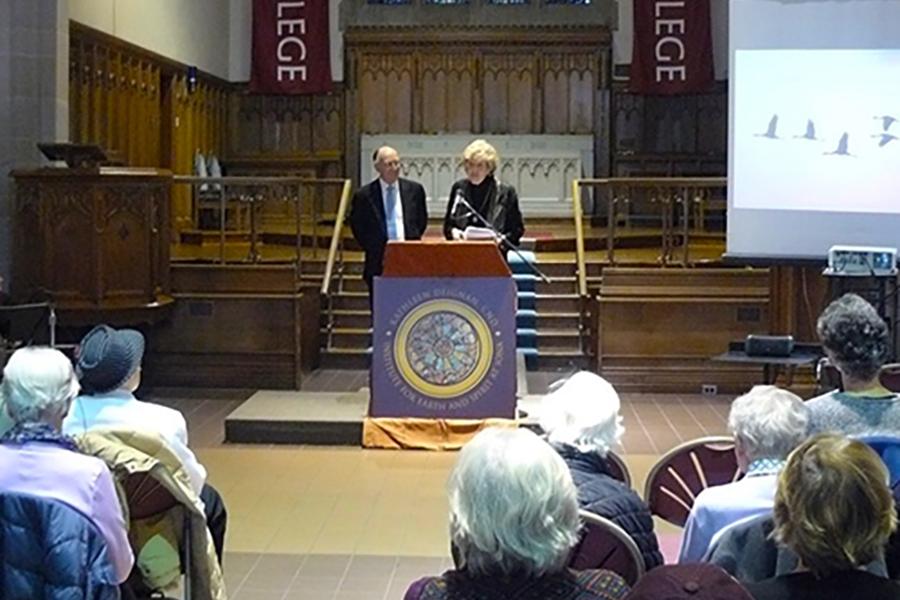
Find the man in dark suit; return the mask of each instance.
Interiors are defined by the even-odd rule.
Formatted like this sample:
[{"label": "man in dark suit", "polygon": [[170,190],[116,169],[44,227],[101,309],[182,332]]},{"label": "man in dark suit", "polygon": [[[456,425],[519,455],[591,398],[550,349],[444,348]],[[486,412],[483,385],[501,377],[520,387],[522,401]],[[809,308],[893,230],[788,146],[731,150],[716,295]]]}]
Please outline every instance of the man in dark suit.
[{"label": "man in dark suit", "polygon": [[387,242],[391,240],[420,240],[427,226],[427,208],[424,188],[418,183],[399,177],[401,166],[397,150],[384,145],[373,153],[374,168],[380,176],[357,191],[353,196],[350,220],[353,235],[365,252],[365,264],[363,276],[368,286],[370,309],[372,305],[372,284],[374,277],[382,274],[384,251]]}]

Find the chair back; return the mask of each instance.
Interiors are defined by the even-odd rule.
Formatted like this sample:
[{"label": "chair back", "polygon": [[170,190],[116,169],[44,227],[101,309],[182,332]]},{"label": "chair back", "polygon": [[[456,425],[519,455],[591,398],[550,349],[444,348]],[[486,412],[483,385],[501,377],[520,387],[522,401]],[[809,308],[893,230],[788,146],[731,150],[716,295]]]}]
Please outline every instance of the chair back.
[{"label": "chair back", "polygon": [[631,591],[626,597],[629,600],[685,599],[694,597],[711,598],[726,598],[730,600],[753,600],[753,596],[740,582],[718,566],[707,563],[688,563],[690,564],[664,565],[652,569]]},{"label": "chair back", "polygon": [[815,367],[816,387],[816,395],[820,395],[831,390],[842,390],[842,379],[839,371],[828,357],[823,357],[818,360]]},{"label": "chair back", "polygon": [[895,393],[900,392],[900,363],[890,363],[882,366],[879,372],[879,380],[882,386]]},{"label": "chair back", "polygon": [[579,514],[583,525],[580,542],[572,551],[568,566],[574,570],[603,569],[613,571],[625,579],[629,586],[633,586],[646,570],[643,557],[636,543],[626,531],[610,520],[586,510],[580,510]]},{"label": "chair back", "polygon": [[860,436],[858,439],[871,447],[882,459],[889,471],[891,488],[894,488],[900,484],[900,438],[891,436]]},{"label": "chair back", "polygon": [[625,484],[626,486],[631,487],[632,483],[631,475],[626,464],[622,458],[616,454],[610,451],[607,454],[605,458],[609,475]]},{"label": "chair back", "polygon": [[127,499],[130,518],[134,520],[148,518],[167,511],[177,506],[178,502],[171,492],[163,486],[147,472],[130,473],[121,481],[123,490]]},{"label": "chair back", "polygon": [[680,526],[685,524],[697,495],[707,487],[729,483],[737,480],[740,475],[734,450],[734,440],[727,436],[713,436],[701,438],[681,444],[661,457],[648,474],[644,496],[652,513],[673,524]]}]

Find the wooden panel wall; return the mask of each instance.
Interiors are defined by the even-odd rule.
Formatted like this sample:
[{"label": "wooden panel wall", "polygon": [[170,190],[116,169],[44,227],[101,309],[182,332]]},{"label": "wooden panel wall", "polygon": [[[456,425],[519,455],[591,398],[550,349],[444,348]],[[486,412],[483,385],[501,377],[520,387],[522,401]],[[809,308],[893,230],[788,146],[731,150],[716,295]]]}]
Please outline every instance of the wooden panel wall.
[{"label": "wooden panel wall", "polygon": [[[167,167],[177,174],[192,174],[195,151],[207,155],[214,154],[222,159],[226,148],[228,109],[232,86],[220,79],[199,71],[195,87],[189,91],[186,66],[75,22],[70,22],[70,137],[73,142],[97,144],[116,153],[127,166]],[[190,190],[179,187],[173,190],[172,220],[178,229],[191,226]]]},{"label": "wooden panel wall", "polygon": [[73,142],[97,144],[116,153],[127,164],[133,166],[161,166],[161,68],[148,57],[86,33],[80,28],[73,28],[70,45],[70,137]]},{"label": "wooden panel wall", "polygon": [[726,171],[727,123],[727,88],[725,82],[718,82],[714,91],[707,94],[679,96],[645,96],[628,92],[624,84],[616,84],[613,89],[611,115],[613,134],[611,142],[612,171],[615,176],[633,176],[724,175]]},{"label": "wooden panel wall", "polygon": [[340,87],[334,93],[311,96],[266,96],[234,93],[229,102],[229,124],[228,157],[239,160],[256,160],[262,157],[282,159],[317,158],[339,158],[342,152],[343,138],[343,92]]},{"label": "wooden panel wall", "polygon": [[754,383],[761,383],[761,369],[710,361],[710,357],[725,352],[730,341],[743,339],[748,333],[769,333],[771,304],[770,273],[765,269],[681,269],[613,268],[603,269],[603,282],[594,312],[597,316],[595,357],[597,370],[620,390],[699,393],[702,384],[716,384],[721,392],[743,392]]}]

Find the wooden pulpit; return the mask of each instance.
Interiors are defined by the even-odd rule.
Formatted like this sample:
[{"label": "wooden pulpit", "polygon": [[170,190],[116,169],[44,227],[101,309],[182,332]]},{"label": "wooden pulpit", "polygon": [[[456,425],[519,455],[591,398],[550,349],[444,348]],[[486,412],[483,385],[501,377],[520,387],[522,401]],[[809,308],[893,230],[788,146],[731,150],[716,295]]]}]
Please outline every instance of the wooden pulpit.
[{"label": "wooden pulpit", "polygon": [[164,317],[173,300],[169,294],[169,253],[170,235],[169,216],[171,175],[169,171],[142,168],[95,167],[91,168],[48,168],[14,171],[13,228],[13,270],[11,290],[14,299],[21,303],[37,297],[53,300],[65,325],[87,325],[102,320],[115,324],[151,322]]}]

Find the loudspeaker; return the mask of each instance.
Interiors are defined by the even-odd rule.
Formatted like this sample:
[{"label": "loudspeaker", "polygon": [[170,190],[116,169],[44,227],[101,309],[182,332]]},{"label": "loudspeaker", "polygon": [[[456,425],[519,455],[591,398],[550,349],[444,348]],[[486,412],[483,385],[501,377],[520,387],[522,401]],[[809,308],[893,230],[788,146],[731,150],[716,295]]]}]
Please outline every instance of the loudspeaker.
[{"label": "loudspeaker", "polygon": [[780,336],[751,334],[746,337],[745,344],[745,353],[749,356],[778,357],[786,357],[791,355],[794,347],[794,341],[793,337],[789,335]]}]

